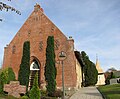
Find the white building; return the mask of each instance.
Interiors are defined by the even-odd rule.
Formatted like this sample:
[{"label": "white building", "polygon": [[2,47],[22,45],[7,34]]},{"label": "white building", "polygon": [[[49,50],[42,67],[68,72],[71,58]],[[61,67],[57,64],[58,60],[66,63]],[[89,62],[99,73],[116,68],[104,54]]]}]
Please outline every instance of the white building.
[{"label": "white building", "polygon": [[96,60],[96,68],[98,71],[98,80],[96,85],[105,85],[105,78],[104,73],[101,67],[100,68],[100,64],[97,57]]}]

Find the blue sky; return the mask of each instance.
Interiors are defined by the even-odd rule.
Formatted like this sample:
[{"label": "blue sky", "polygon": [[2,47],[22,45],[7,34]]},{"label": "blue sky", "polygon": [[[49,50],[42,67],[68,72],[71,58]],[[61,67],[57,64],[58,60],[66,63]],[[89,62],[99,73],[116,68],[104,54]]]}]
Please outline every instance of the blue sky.
[{"label": "blue sky", "polygon": [[[75,48],[79,51],[85,51],[93,62],[97,61],[96,60],[96,54],[97,52],[99,58],[100,64],[105,72],[108,68],[113,67],[120,70],[120,0],[12,0],[12,2],[10,2],[6,1],[7,4],[8,4],[16,8],[21,11],[22,15],[20,16],[13,12],[9,11],[10,12],[0,11],[0,16],[3,20],[3,22],[0,22],[0,64],[2,64],[4,49],[4,48],[12,39],[33,10],[36,3],[39,3],[44,10],[44,12],[56,25],[67,37],[71,36],[74,38],[75,42]],[[0,0],[4,2],[5,2],[5,0]]]}]

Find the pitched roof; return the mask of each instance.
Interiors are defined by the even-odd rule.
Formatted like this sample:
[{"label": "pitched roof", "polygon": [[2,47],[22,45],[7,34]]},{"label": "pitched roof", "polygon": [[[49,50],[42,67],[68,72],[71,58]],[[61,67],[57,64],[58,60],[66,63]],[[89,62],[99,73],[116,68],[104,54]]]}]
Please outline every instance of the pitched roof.
[{"label": "pitched roof", "polygon": [[103,73],[103,71],[101,67],[100,68],[100,64],[97,58],[96,61],[96,68],[98,71],[98,73]]}]

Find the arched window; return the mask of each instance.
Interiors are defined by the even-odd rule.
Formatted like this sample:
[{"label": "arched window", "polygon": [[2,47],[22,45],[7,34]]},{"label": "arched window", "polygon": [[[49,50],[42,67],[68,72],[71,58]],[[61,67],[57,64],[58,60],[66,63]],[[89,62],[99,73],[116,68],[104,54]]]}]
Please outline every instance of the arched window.
[{"label": "arched window", "polygon": [[58,39],[55,39],[54,42],[55,50],[58,50],[60,45],[60,43]]},{"label": "arched window", "polygon": [[43,49],[43,41],[40,41],[39,44],[39,51],[42,51]]},{"label": "arched window", "polygon": [[30,67],[30,71],[29,84],[29,89],[27,90],[30,90],[32,88],[35,76],[36,73],[38,73],[38,80],[39,88],[41,83],[40,82],[40,66],[39,62],[35,59],[33,59],[31,64]]},{"label": "arched window", "polygon": [[40,70],[39,65],[39,64],[35,59],[35,62],[34,60],[30,66],[30,70]]},{"label": "arched window", "polygon": [[16,50],[16,46],[14,45],[13,44],[12,50],[12,54],[15,54]]}]

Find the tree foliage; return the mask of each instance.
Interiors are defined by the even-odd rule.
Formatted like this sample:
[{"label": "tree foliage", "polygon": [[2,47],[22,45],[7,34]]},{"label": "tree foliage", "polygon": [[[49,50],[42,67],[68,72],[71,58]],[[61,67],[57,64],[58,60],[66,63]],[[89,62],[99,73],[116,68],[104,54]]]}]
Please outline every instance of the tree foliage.
[{"label": "tree foliage", "polygon": [[113,67],[109,68],[106,72],[110,72],[108,73],[116,71],[118,71]]},{"label": "tree foliage", "polygon": [[18,80],[19,80],[21,85],[25,85],[27,88],[29,83],[30,67],[30,43],[31,42],[27,41],[25,43],[24,41],[23,49],[23,53],[21,62],[19,71],[18,76]]},{"label": "tree foliage", "polygon": [[46,56],[46,58],[45,71],[44,75],[45,75],[46,86],[48,94],[48,95],[52,96],[50,95],[53,95],[54,91],[55,93],[56,85],[56,77],[57,71],[55,65],[55,58],[54,43],[54,37],[53,36],[49,36],[47,40]]},{"label": "tree foliage", "polygon": [[105,81],[105,84],[108,85],[110,84],[110,79],[111,79],[109,74]]},{"label": "tree foliage", "polygon": [[110,83],[110,79],[115,78],[116,78],[116,77],[113,72],[109,72],[111,73],[109,74],[105,81],[106,85],[109,85]]},{"label": "tree foliage", "polygon": [[31,90],[30,91],[30,96],[29,94],[30,98],[31,99],[40,99],[40,90],[38,86],[38,73],[37,71],[34,79],[34,82]]},{"label": "tree foliage", "polygon": [[90,61],[88,56],[83,50],[81,53],[83,61],[84,61],[85,65],[83,68],[84,75],[85,79],[85,86],[89,86],[94,85],[97,83],[98,72],[95,65],[92,61]]},{"label": "tree foliage", "polygon": [[[7,3],[1,2],[0,3],[0,11],[6,10],[7,11],[11,10],[12,11],[13,11],[18,14],[21,15],[21,12],[15,8],[11,6],[6,4]],[[8,1],[12,1],[10,0],[5,0]],[[0,19],[1,22],[3,20],[1,19]]]},{"label": "tree foliage", "polygon": [[15,79],[15,75],[12,69],[13,68],[8,67],[10,68],[3,69],[0,73],[0,93],[3,92],[3,88],[4,84],[9,84],[11,82],[9,81],[14,81]]}]

